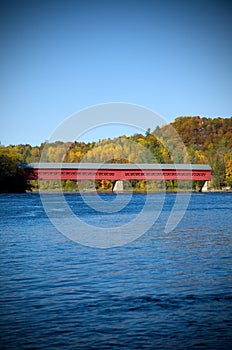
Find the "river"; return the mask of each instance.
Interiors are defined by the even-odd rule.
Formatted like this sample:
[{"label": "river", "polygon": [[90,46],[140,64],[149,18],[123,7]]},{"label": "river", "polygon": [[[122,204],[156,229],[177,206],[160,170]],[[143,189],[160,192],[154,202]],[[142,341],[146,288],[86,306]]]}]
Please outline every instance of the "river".
[{"label": "river", "polygon": [[[101,249],[84,246],[70,240],[56,229],[49,220],[42,205],[39,194],[0,194],[1,222],[1,258],[0,281],[1,314],[0,325],[1,349],[124,349],[231,349],[232,339],[232,229],[232,193],[220,193],[193,194],[183,218],[172,232],[164,233],[165,219],[175,199],[175,194],[166,194],[162,211],[156,223],[143,235],[131,243],[109,249]],[[85,217],[93,218],[94,212],[80,203],[80,194],[66,194],[67,201],[74,206],[78,199],[78,211],[84,210]],[[144,203],[144,194],[133,195],[138,207]],[[133,204],[128,203],[125,210],[129,215]],[[109,200],[113,195],[103,194],[102,199]],[[153,194],[155,202],[161,194]]]}]

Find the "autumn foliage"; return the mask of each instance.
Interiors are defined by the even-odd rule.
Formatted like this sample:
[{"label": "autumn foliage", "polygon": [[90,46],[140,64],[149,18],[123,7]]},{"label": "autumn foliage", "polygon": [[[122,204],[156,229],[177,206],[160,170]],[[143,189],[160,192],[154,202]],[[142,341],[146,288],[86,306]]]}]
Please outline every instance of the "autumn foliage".
[{"label": "autumn foliage", "polygon": [[[208,164],[212,167],[213,180],[212,184],[214,188],[232,187],[232,118],[202,118],[197,116],[195,117],[178,117],[171,123],[162,127],[158,127],[152,132],[149,128],[145,134],[137,134],[128,137],[124,135],[113,139],[108,138],[97,142],[88,143],[80,142],[72,142],[66,143],[59,141],[52,143],[43,143],[39,146],[33,147],[29,144],[23,145],[11,145],[6,147],[0,146],[0,190],[2,193],[7,185],[7,191],[14,183],[13,190],[16,191],[25,190],[26,186],[22,180],[22,171],[18,168],[18,164],[24,162],[37,162],[41,161],[46,162],[85,162],[108,163],[185,163]],[[111,184],[104,181],[96,185],[97,188],[106,190],[110,188]],[[72,182],[66,182],[63,189],[72,190],[76,188]],[[133,182],[133,185],[143,190],[144,184]],[[18,182],[20,186],[14,185]]]}]

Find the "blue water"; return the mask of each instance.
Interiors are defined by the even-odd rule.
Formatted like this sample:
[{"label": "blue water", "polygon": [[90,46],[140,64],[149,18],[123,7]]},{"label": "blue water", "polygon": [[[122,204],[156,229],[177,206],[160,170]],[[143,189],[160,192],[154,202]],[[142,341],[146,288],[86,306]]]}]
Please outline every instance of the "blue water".
[{"label": "blue water", "polygon": [[[231,228],[232,216],[232,193],[209,193],[207,194],[193,194],[183,219],[171,233],[164,233],[165,222],[175,200],[175,194],[167,194],[161,215],[155,225],[136,241],[126,245],[110,249],[101,249],[86,247],[69,240],[55,229],[46,216],[38,194],[0,195],[1,235],[1,257],[0,284],[1,312],[0,325],[1,349],[153,349],[231,349],[232,339],[232,232]],[[82,203],[79,194],[70,194],[66,196],[71,208],[78,204],[78,211],[87,220],[100,216]],[[117,220],[124,220],[125,215],[132,215],[143,206],[145,194],[137,194],[123,211],[117,215]],[[105,200],[112,200],[114,195],[102,195]],[[154,202],[158,201],[160,194],[154,194]]]}]

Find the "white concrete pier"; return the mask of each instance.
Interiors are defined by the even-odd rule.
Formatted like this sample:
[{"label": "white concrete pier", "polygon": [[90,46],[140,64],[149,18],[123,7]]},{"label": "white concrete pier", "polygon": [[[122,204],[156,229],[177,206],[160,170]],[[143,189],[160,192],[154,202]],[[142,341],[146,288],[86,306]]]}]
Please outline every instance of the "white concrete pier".
[{"label": "white concrete pier", "polygon": [[113,188],[113,192],[117,192],[117,193],[125,191],[124,190],[123,180],[119,180],[117,181],[116,181]]}]

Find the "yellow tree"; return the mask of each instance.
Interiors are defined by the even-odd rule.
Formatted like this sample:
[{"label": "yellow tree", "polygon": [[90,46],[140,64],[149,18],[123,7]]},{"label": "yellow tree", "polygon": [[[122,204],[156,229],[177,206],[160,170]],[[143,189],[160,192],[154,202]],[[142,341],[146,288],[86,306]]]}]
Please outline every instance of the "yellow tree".
[{"label": "yellow tree", "polygon": [[112,186],[112,184],[110,180],[102,180],[101,182],[101,186],[103,190],[106,190],[111,188]]},{"label": "yellow tree", "polygon": [[231,187],[232,187],[232,157],[231,153],[227,153],[225,156],[225,160],[226,174],[226,184]]}]

